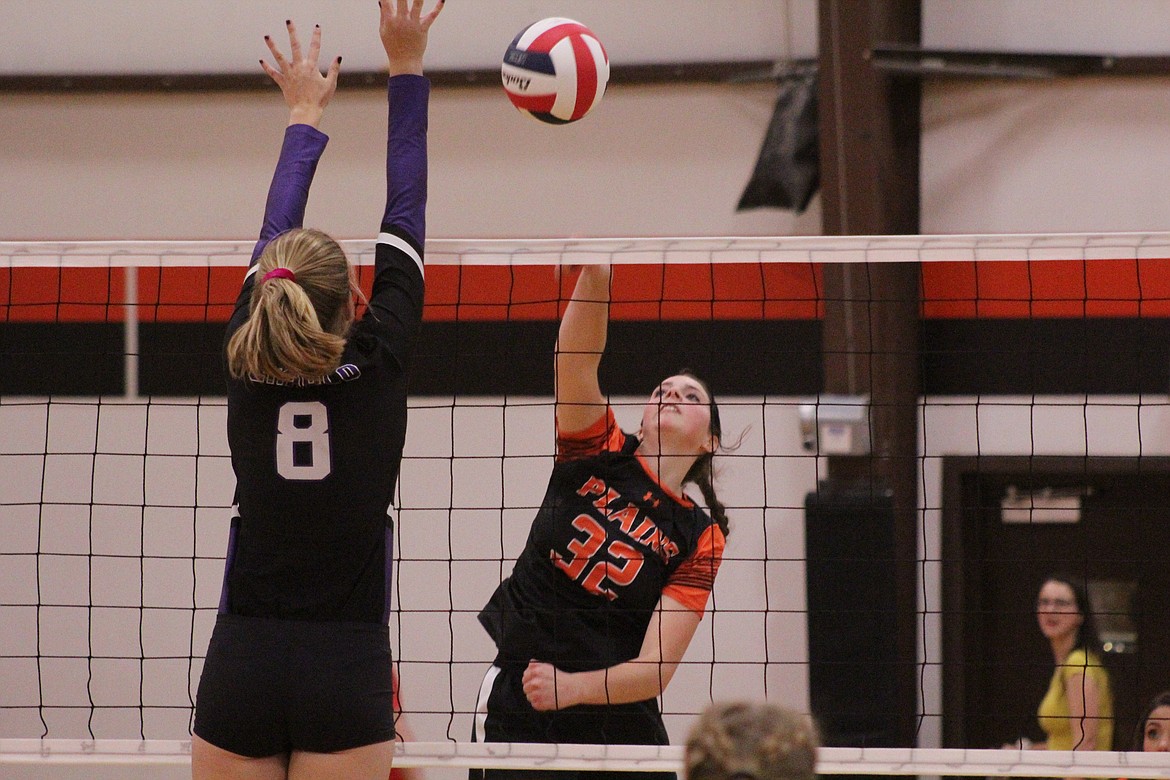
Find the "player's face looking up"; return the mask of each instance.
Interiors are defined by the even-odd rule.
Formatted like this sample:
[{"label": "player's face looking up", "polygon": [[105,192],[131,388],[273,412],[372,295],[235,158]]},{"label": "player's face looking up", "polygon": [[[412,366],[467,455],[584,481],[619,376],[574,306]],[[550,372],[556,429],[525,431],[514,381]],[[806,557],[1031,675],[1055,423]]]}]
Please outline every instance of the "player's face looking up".
[{"label": "player's face looking up", "polygon": [[644,409],[642,419],[642,436],[644,442],[657,444],[660,454],[687,454],[700,455],[714,450],[718,444],[718,434],[712,430],[711,403],[710,393],[697,378],[680,373],[665,379],[656,387]]}]

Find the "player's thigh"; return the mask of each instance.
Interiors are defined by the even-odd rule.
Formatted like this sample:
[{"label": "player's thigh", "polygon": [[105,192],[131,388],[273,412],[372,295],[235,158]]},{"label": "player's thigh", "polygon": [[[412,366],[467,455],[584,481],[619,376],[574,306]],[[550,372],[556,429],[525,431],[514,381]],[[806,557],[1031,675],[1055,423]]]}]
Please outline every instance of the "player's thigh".
[{"label": "player's thigh", "polygon": [[363,746],[333,753],[315,753],[303,751],[293,751],[288,766],[288,780],[332,780],[336,778],[382,780],[387,778],[392,767],[394,751],[394,741],[387,741]]},{"label": "player's thigh", "polygon": [[258,758],[243,756],[220,748],[193,734],[192,739],[192,780],[216,780],[227,777],[236,778],[240,780],[282,780],[287,776],[288,766],[288,756],[280,755]]}]

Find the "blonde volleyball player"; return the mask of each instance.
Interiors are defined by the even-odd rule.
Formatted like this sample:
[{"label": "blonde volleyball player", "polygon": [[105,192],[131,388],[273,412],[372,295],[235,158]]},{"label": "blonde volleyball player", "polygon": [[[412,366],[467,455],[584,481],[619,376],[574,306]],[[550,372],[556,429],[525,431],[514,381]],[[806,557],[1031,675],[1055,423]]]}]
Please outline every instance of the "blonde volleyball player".
[{"label": "blonde volleyball player", "polygon": [[[653,391],[636,435],[621,431],[598,383],[598,367],[606,345],[611,278],[608,266],[582,267],[560,326],[555,363],[557,455],[548,487],[520,558],[478,616],[497,646],[497,656],[480,687],[474,738],[479,741],[627,744],[666,744],[668,740],[656,697],[667,687],[703,615],[724,550],[728,521],[711,485],[711,460],[721,436],[718,408],[706,384],[687,372],[668,377]],[[533,779],[532,771],[487,770],[489,778]],[[684,486],[694,483],[703,493],[710,515],[684,494]]]},{"label": "blonde volleyball player", "polygon": [[389,512],[405,438],[407,373],[422,314],[429,85],[421,70],[429,30],[443,4],[423,15],[423,0],[381,0],[379,30],[388,60],[387,200],[376,250],[373,290],[365,316],[355,322],[353,269],[337,243],[320,231],[302,229],[308,190],[328,137],[315,128],[335,91],[340,57],[322,74],[318,66],[320,28],[316,28],[306,51],[289,21],[290,57],[268,40],[275,64],[262,66],[280,87],[289,109],[289,123],[269,193],[261,233],[228,327],[225,360],[228,376],[228,438],[237,484],[237,514],[232,523],[219,613],[198,689],[192,748],[193,778],[386,778],[391,770],[395,732],[388,620],[392,534]]}]

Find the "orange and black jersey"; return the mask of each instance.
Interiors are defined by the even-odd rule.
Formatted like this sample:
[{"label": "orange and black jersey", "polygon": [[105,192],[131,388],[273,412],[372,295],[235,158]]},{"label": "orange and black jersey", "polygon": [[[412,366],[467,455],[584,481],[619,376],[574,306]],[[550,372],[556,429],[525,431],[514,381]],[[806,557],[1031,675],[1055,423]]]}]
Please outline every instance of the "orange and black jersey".
[{"label": "orange and black jersey", "polygon": [[[228,379],[228,439],[237,482],[236,515],[232,522],[220,611],[245,616],[318,621],[388,622],[393,528],[389,515],[405,439],[408,368],[421,322],[424,292],[422,256],[426,189],[426,118],[430,84],[422,76],[391,77],[389,85],[388,196],[375,256],[375,275],[367,312],[352,328],[339,367],[326,376],[293,384],[256,379]],[[257,283],[254,264],[268,241],[285,230],[301,226],[309,187],[327,138],[311,126],[288,126],[269,196],[262,233],[227,331],[227,338],[248,318],[251,287]]]},{"label": "orange and black jersey", "polygon": [[636,451],[638,439],[618,429],[611,409],[588,430],[558,436],[558,455],[542,505],[533,522],[527,542],[510,576],[502,582],[478,617],[498,647],[497,665],[527,664],[531,659],[548,662],[569,672],[607,668],[637,657],[654,609],[664,593],[700,614],[704,611],[721,560],[725,539],[718,525],[687,497],[675,495],[661,486]]}]

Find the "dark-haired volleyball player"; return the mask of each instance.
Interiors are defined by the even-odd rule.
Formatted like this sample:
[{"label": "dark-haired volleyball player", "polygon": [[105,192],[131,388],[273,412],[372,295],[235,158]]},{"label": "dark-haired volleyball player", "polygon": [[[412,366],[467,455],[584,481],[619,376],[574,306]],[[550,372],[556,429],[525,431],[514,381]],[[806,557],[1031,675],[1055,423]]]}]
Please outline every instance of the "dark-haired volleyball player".
[{"label": "dark-haired volleyball player", "polygon": [[261,235],[228,328],[225,360],[228,373],[228,437],[237,484],[237,514],[232,523],[220,609],[198,689],[192,751],[193,778],[386,778],[392,764],[394,731],[388,617],[392,532],[389,510],[398,474],[406,427],[406,376],[422,312],[428,82],[421,73],[429,28],[442,6],[422,15],[423,0],[382,0],[379,31],[389,62],[387,168],[387,200],[376,251],[374,283],[366,314],[354,322],[354,273],[339,246],[325,234],[301,228],[310,183],[327,138],[315,128],[336,88],[340,57],[322,74],[319,68],[320,28],[303,51],[292,23],[288,24],[291,52],[288,59],[268,40],[275,64],[263,67],[281,89],[290,112],[281,153],[270,188]]},{"label": "dark-haired volleyball player", "polygon": [[[617,744],[667,744],[668,738],[656,699],[670,681],[703,615],[722,555],[727,529],[725,513],[711,486],[711,460],[722,435],[717,407],[705,383],[686,372],[663,380],[645,406],[637,435],[620,431],[598,383],[598,367],[606,344],[611,277],[608,266],[583,267],[560,325],[555,364],[557,455],[545,497],[511,575],[502,582],[478,617],[498,647],[496,659],[485,677],[477,700],[476,741]],[[688,482],[701,488],[711,516],[683,494]],[[532,772],[487,771],[489,777],[533,778]]]}]

